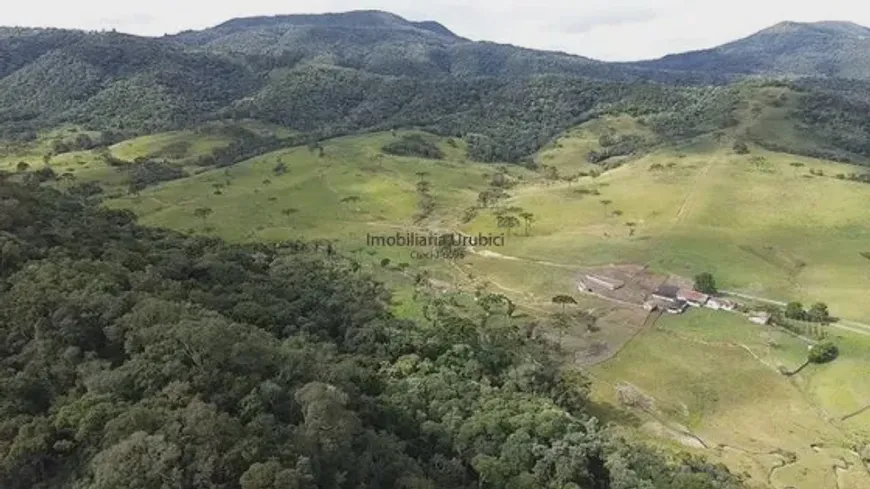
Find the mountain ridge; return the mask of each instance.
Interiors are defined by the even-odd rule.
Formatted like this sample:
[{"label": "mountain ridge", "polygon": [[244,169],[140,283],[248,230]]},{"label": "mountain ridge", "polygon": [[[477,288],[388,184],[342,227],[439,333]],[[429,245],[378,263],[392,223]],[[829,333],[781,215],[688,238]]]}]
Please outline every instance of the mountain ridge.
[{"label": "mountain ridge", "polygon": [[[609,63],[572,55],[462,38],[438,23],[415,22],[378,10],[324,15],[256,17],[230,20],[213,28],[157,38],[116,33],[50,29],[0,29],[0,75],[0,135],[32,141],[38,132],[64,124],[78,124],[87,129],[130,135],[192,127],[209,120],[247,118],[278,124],[316,139],[359,131],[419,126],[462,137],[474,135],[473,154],[478,160],[519,162],[567,127],[604,113],[620,110],[649,118],[673,138],[698,133],[692,125],[711,131],[726,127],[737,102],[726,86],[745,77],[787,77],[783,62],[803,69],[803,75],[819,78],[844,76],[843,66],[852,66],[855,77],[870,79],[870,67],[829,56],[831,39],[853,39],[846,47],[862,42],[862,27],[833,22],[815,26],[784,23],[724,47],[681,54],[646,63]],[[825,83],[806,86],[805,92],[824,93],[815,106],[835,104],[848,114],[848,152],[870,156],[870,141],[853,130],[864,125],[864,97],[859,89],[826,89]],[[845,122],[829,111],[812,122],[831,136]],[[799,41],[809,35],[825,48],[808,54]],[[806,58],[803,64],[794,62],[795,53]],[[784,60],[772,60],[768,53],[779,53]],[[847,52],[867,59],[862,50]]]},{"label": "mountain ridge", "polygon": [[783,21],[745,37],[711,48],[672,54],[655,59],[636,62],[628,64],[649,69],[661,69],[675,71],[701,71],[718,74],[805,77],[822,76],[826,77],[870,79],[870,32],[870,28],[851,22],[837,21],[801,22]]}]

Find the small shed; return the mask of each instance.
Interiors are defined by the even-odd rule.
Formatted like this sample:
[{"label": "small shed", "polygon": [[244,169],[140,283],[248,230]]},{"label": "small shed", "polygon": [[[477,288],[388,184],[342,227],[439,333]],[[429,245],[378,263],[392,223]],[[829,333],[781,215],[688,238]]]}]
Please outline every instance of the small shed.
[{"label": "small shed", "polygon": [[671,303],[679,300],[677,296],[679,291],[679,287],[674,285],[661,285],[651,294],[653,298]]},{"label": "small shed", "polygon": [[771,318],[770,314],[766,312],[757,311],[750,313],[749,320],[755,324],[764,325],[768,324]]}]

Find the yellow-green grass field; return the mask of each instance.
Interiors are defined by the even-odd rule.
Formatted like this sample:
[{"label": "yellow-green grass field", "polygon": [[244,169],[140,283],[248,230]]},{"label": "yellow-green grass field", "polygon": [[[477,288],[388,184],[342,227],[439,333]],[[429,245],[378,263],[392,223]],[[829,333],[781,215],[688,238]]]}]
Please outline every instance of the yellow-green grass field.
[{"label": "yellow-green grass field", "polygon": [[[595,178],[585,178],[574,184],[535,184],[513,189],[507,205],[520,207],[536,215],[532,236],[509,239],[502,253],[516,257],[572,264],[643,263],[665,272],[691,276],[702,271],[711,271],[722,287],[780,300],[825,301],[837,315],[861,321],[870,321],[870,304],[863,299],[870,288],[870,262],[859,254],[870,249],[870,185],[824,177],[808,176],[810,169],[823,169],[827,175],[857,171],[854,167],[755,149],[751,155],[735,155],[721,148],[711,149],[703,145],[700,150],[682,157],[670,150],[661,150]],[[497,230],[494,216],[483,213],[464,230]],[[634,223],[635,233],[631,237],[627,223]],[[790,165],[799,161],[804,167]]]},{"label": "yellow-green grass field", "polygon": [[[52,143],[57,139],[70,140],[80,134],[86,134],[96,141],[100,138],[100,132],[87,131],[75,126],[65,126],[40,134],[35,141],[9,145],[0,148],[0,170],[16,173],[19,162],[27,163],[30,169],[38,169],[48,165],[59,175],[68,174],[73,175],[75,181],[97,181],[111,193],[121,192],[128,180],[128,175],[121,169],[107,165],[95,150],[73,151],[60,154],[52,154]],[[201,172],[203,168],[196,166],[195,161],[198,156],[210,154],[214,150],[229,145],[232,141],[231,134],[221,131],[222,123],[214,123],[203,126],[199,131],[189,130],[166,132],[143,136],[125,140],[111,146],[108,151],[115,157],[130,163],[141,157],[149,158],[154,157],[162,158],[185,169],[190,174]],[[264,135],[274,135],[280,137],[291,136],[292,132],[280,127],[256,121],[236,121],[233,125]],[[167,151],[176,146],[171,157]],[[46,154],[50,160],[45,161]]]},{"label": "yellow-green grass field", "polygon": [[131,161],[140,156],[157,154],[174,144],[181,143],[188,147],[183,157],[188,157],[201,154],[207,154],[215,149],[229,144],[227,138],[217,134],[199,134],[192,131],[176,131],[144,136],[123,141],[112,146],[110,150],[114,156],[124,160]]},{"label": "yellow-green grass field", "polygon": [[[273,152],[225,169],[216,169],[143,191],[139,197],[130,196],[111,202],[112,206],[133,208],[141,217],[143,223],[181,229],[213,227],[216,234],[234,241],[250,239],[278,240],[304,238],[309,239],[335,239],[348,247],[365,246],[367,233],[387,235],[423,228],[414,222],[420,198],[416,185],[422,179],[428,180],[435,203],[435,213],[426,221],[431,227],[442,218],[452,219],[476,201],[478,192],[486,187],[486,175],[494,171],[493,167],[450,160],[441,161],[382,155],[380,148],[394,138],[388,133],[358,137],[348,137],[324,143],[324,157],[301,146]],[[199,207],[210,207],[214,212],[206,222],[198,222],[192,211]],[[279,162],[286,164],[287,172],[279,175],[274,171]],[[222,194],[214,193],[219,186]]]},{"label": "yellow-green grass field", "polygon": [[827,375],[828,366],[811,365],[795,377],[785,377],[777,371],[778,365],[795,368],[806,354],[806,343],[783,332],[750,323],[736,313],[693,309],[681,316],[663,316],[655,328],[642,333],[613,359],[593,368],[595,397],[600,402],[619,404],[613,386],[627,381],[655,400],[652,415],[627,407],[649,423],[684,436],[687,432],[703,441],[707,448],[696,448],[699,453],[727,463],[734,469],[746,470],[760,487],[808,487],[824,489],[837,487],[832,466],[842,458],[852,467],[840,475],[840,489],[869,488],[870,478],[852,451],[850,429],[814,402],[815,392],[806,393],[800,385]]}]

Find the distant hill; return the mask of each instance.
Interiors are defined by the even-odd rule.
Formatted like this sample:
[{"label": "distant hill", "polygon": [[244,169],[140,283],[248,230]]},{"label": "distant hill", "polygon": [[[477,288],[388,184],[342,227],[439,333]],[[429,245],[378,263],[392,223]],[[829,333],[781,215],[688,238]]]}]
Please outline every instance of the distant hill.
[{"label": "distant hill", "polygon": [[491,43],[472,42],[457,35],[437,22],[411,22],[393,14],[377,11],[354,11],[343,13],[316,15],[290,15],[234,19],[206,30],[185,32],[165,38],[182,44],[216,51],[254,55],[293,55],[300,59],[359,69],[380,74],[414,76],[452,75],[457,76],[489,76],[538,74],[543,72],[582,73],[584,67],[600,63],[587,58],[555,53],[547,53]]},{"label": "distant hill", "polygon": [[296,15],[234,19],[212,28],[156,38],[114,33],[54,29],[0,28],[0,139],[34,140],[38,132],[68,122],[92,130],[127,136],[192,127],[209,120],[252,119],[278,124],[309,138],[326,138],[353,132],[415,126],[468,140],[469,155],[478,160],[521,162],[563,130],[601,114],[621,112],[644,118],[662,138],[682,138],[734,127],[741,94],[727,85],[747,75],[814,75],[816,81],[795,87],[810,96],[793,97],[783,118],[824,135],[825,150],[870,156],[870,137],[863,132],[869,118],[862,89],[838,90],[835,77],[862,75],[860,46],[868,29],[847,23],[783,24],[723,47],[639,63],[608,63],[573,55],[465,39],[436,22],[413,22],[383,11],[358,11],[323,15]]},{"label": "distant hill", "polygon": [[782,22],[745,38],[710,49],[670,55],[659,59],[629,64],[633,66],[656,70],[703,72],[715,75],[758,75],[832,77],[870,79],[870,28],[847,22],[826,21],[812,23]]},{"label": "distant hill", "polygon": [[460,36],[435,21],[412,22],[393,14],[379,11],[354,11],[343,13],[312,15],[289,15],[234,19],[209,29],[183,32],[163,39],[216,52],[242,54],[252,56],[280,56],[284,58],[352,68],[383,75],[431,77],[436,76],[471,77],[489,76],[506,77],[524,77],[545,74],[575,75],[608,80],[632,81],[642,79],[676,83],[702,83],[723,82],[722,78],[703,74],[676,74],[626,65],[607,63],[576,55],[523,48],[511,45],[471,41]]}]

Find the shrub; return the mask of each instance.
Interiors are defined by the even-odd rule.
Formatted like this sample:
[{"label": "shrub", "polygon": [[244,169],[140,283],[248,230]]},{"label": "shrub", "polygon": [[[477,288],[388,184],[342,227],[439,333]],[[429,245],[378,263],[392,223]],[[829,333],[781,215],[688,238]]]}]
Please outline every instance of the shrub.
[{"label": "shrub", "polygon": [[803,309],[803,305],[799,302],[789,302],[786,307],[785,312],[785,317],[790,319],[801,320],[805,320],[807,317],[806,311]]},{"label": "shrub", "polygon": [[839,352],[837,346],[830,342],[825,342],[814,345],[810,350],[808,360],[811,362],[820,364],[829,362],[837,358]]},{"label": "shrub", "polygon": [[153,161],[149,161],[144,163],[131,165],[127,166],[130,176],[130,189],[137,191],[158,183],[183,178],[189,175],[180,168],[165,163]]},{"label": "shrub", "polygon": [[382,148],[383,152],[394,155],[401,156],[414,156],[432,159],[442,159],[445,155],[433,142],[418,134],[404,135],[400,140],[387,144]]},{"label": "shrub", "polygon": [[736,141],[733,145],[733,149],[735,153],[740,154],[747,154],[750,152],[748,147],[746,143],[742,141]]}]

